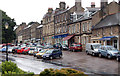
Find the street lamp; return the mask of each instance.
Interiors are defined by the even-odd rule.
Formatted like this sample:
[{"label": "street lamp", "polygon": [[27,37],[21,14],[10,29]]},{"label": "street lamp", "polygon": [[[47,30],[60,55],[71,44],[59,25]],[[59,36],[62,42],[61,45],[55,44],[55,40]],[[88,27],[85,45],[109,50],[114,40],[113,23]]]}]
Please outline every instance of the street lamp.
[{"label": "street lamp", "polygon": [[5,34],[6,38],[6,61],[8,61],[8,49],[7,36],[7,32],[9,25],[6,21],[5,25],[5,29],[6,35]]}]

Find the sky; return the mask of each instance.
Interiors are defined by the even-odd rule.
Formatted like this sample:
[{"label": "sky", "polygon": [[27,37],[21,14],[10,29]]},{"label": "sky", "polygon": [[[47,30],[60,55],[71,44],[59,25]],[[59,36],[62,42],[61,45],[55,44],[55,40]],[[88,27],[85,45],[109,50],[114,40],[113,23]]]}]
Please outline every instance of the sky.
[{"label": "sky", "polygon": [[[22,23],[23,22],[24,22],[28,23],[32,21],[39,22],[39,24],[42,19],[45,13],[47,12],[48,8],[51,8],[56,9],[54,8],[59,7],[59,5],[60,1],[62,1],[66,2],[66,6],[67,6],[71,7],[75,5],[75,0],[4,0],[0,0],[1,4],[0,5],[0,9],[6,12],[6,13],[9,17],[14,18],[17,24],[18,25]],[[91,2],[95,2],[97,8],[98,7],[100,6],[100,0],[82,0],[82,5],[85,9],[85,7],[90,7],[91,3]],[[108,2],[114,1],[112,0],[108,0]],[[113,0],[116,1],[118,2],[118,0]]]}]

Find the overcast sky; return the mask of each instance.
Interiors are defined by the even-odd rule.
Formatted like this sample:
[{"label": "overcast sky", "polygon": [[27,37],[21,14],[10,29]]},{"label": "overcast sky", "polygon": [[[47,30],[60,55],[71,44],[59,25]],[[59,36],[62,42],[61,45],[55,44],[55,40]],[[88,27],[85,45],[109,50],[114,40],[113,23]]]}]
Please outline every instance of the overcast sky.
[{"label": "overcast sky", "polygon": [[[48,8],[51,8],[56,9],[54,8],[59,7],[59,2],[62,1],[66,2],[66,7],[68,4],[70,8],[71,7],[75,5],[75,0],[0,0],[1,4],[0,5],[0,9],[6,12],[8,16],[11,16],[9,17],[14,18],[17,23],[17,24],[21,24],[23,22],[30,23],[28,22],[35,21],[40,22],[43,16],[47,11]],[[91,4],[91,2],[95,2],[96,6],[99,7],[100,5],[100,0],[82,0],[82,6],[85,7],[89,7]],[[110,2],[114,0],[112,0],[108,0]],[[117,0],[115,0],[115,1],[119,1]]]}]

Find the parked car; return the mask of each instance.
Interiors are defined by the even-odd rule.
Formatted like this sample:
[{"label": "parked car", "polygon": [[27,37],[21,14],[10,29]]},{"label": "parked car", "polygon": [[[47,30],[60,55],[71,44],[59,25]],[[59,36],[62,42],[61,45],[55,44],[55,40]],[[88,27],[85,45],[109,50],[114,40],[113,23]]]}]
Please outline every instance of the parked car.
[{"label": "parked car", "polygon": [[76,44],[72,44],[70,47],[69,45],[69,51],[74,51],[72,52],[78,51],[82,51],[82,44],[80,43]]},{"label": "parked car", "polygon": [[103,57],[102,56],[106,57],[110,59],[114,57],[116,57],[116,56],[119,52],[117,49],[112,46],[101,46],[98,51],[99,51],[99,57]]},{"label": "parked car", "polygon": [[66,45],[62,45],[62,50],[68,50],[70,48]]},{"label": "parked car", "polygon": [[12,50],[13,55],[15,52],[16,54],[19,47],[17,46],[15,46]]},{"label": "parked car", "polygon": [[18,53],[22,54],[25,48],[25,47],[20,48],[22,47],[18,48],[17,53]]},{"label": "parked car", "polygon": [[29,50],[30,52],[30,47],[25,47],[22,53],[24,54],[28,54]]},{"label": "parked car", "polygon": [[118,54],[116,56],[116,60],[119,61],[120,61],[120,52],[118,52]]},{"label": "parked car", "polygon": [[39,58],[37,59],[42,58],[42,56],[49,50],[47,49],[43,49],[38,53],[37,52],[36,57]]},{"label": "parked car", "polygon": [[52,59],[57,57],[61,58],[62,56],[62,51],[59,49],[52,49],[48,50],[43,56],[43,59],[51,59],[52,61]]},{"label": "parked car", "polygon": [[62,51],[62,45],[59,43],[57,43],[52,46],[57,49],[61,49]]},{"label": "parked car", "polygon": [[42,50],[40,50],[37,48],[36,48],[33,53],[34,57],[36,57],[36,54],[40,52]]},{"label": "parked car", "polygon": [[49,49],[54,48],[52,45],[45,45],[44,49]]},{"label": "parked car", "polygon": [[9,47],[8,50],[9,53],[12,53],[12,50],[15,48],[13,47]]},{"label": "parked car", "polygon": [[41,51],[44,47],[45,46],[39,45],[35,46],[37,47],[38,51]]},{"label": "parked car", "polygon": [[86,46],[86,50],[85,50],[87,54],[90,54],[94,56],[99,54],[98,49],[100,48],[101,44],[99,43],[87,43]]},{"label": "parked car", "polygon": [[29,55],[33,55],[36,48],[37,47],[31,47],[28,53]]},{"label": "parked car", "polygon": [[0,44],[0,49],[1,49],[7,44]]},{"label": "parked car", "polygon": [[[1,52],[6,52],[6,46],[4,46],[1,50]],[[8,46],[8,50],[9,48],[11,46]]]}]

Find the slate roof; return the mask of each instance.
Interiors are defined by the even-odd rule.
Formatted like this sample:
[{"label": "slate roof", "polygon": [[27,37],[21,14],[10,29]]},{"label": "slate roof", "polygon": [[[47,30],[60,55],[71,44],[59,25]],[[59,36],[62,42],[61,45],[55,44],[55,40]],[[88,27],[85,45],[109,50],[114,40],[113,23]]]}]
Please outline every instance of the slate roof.
[{"label": "slate roof", "polygon": [[109,15],[107,16],[103,19],[97,24],[92,28],[94,29],[101,28],[111,26],[120,25],[120,13],[116,13],[116,14]]}]

